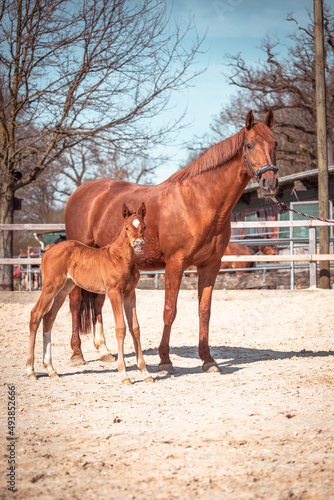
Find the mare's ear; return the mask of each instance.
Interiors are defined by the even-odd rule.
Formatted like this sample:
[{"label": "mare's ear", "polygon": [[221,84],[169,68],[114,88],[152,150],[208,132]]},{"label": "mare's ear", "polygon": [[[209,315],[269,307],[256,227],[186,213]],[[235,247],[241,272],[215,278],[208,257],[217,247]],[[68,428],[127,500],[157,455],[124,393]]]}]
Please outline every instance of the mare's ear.
[{"label": "mare's ear", "polygon": [[274,123],[274,115],[272,110],[271,109],[269,110],[264,123],[271,129],[273,127]]},{"label": "mare's ear", "polygon": [[130,213],[130,212],[128,208],[124,203],[122,209],[122,214],[124,218],[125,219],[129,217]]},{"label": "mare's ear", "polygon": [[250,110],[247,115],[246,120],[246,130],[249,131],[254,125],[254,118],[252,110]]},{"label": "mare's ear", "polygon": [[138,211],[138,215],[139,215],[143,218],[145,217],[146,213],[146,207],[144,201]]}]

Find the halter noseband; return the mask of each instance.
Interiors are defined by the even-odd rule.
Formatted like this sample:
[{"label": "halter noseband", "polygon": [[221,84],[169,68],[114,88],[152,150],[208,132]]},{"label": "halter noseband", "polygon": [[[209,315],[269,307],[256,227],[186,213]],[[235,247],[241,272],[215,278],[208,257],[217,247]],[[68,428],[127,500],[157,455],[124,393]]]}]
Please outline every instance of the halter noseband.
[{"label": "halter noseband", "polygon": [[246,148],[245,143],[246,145],[246,141],[244,141],[243,149],[245,161],[249,171],[250,175],[257,181],[261,179],[262,174],[263,174],[268,171],[272,171],[275,173],[279,172],[278,171],[278,167],[274,165],[271,164],[265,165],[255,170],[253,166],[247,157]]}]

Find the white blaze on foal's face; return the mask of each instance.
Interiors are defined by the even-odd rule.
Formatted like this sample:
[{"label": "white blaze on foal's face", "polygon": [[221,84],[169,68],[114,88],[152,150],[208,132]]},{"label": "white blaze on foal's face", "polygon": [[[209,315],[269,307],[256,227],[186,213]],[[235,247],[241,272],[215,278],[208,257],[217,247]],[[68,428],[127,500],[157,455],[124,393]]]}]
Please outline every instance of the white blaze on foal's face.
[{"label": "white blaze on foal's face", "polygon": [[139,225],[140,223],[140,221],[138,219],[134,219],[132,223],[136,229]]}]

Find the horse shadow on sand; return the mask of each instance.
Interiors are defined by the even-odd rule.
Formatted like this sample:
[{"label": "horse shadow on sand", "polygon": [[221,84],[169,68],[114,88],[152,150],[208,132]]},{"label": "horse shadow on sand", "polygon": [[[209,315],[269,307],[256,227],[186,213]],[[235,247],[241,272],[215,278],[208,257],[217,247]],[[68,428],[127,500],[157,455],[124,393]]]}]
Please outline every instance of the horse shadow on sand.
[{"label": "horse shadow on sand", "polygon": [[[211,346],[210,350],[213,357],[216,361],[220,371],[220,375],[227,375],[245,369],[248,364],[264,361],[272,361],[289,359],[294,358],[308,358],[327,357],[334,356],[334,351],[317,351],[307,350],[279,351],[268,349],[248,348],[244,347],[226,346]],[[158,377],[162,379],[172,376],[177,377],[192,374],[203,373],[201,360],[198,355],[197,346],[182,346],[180,347],[171,347],[170,354],[174,369],[174,374],[160,373]],[[69,376],[74,376],[80,373],[91,374],[113,374],[117,373],[117,361],[109,364],[103,363],[100,369],[89,368],[94,363],[102,363],[97,359],[93,359],[86,362],[80,371],[60,374],[61,378]],[[148,349],[143,351],[148,371],[153,374],[159,374],[157,363],[150,362],[150,356],[158,357],[158,348]],[[199,362],[196,366],[188,367],[183,367],[177,358],[188,358],[195,359]],[[136,364],[131,362],[127,367],[127,372],[137,371]],[[134,352],[125,353],[125,358],[134,357]]]},{"label": "horse shadow on sand", "polygon": [[[268,349],[248,348],[244,347],[224,346],[211,346],[210,351],[218,366],[221,375],[227,375],[245,369],[247,364],[256,363],[262,361],[272,361],[296,358],[310,358],[334,356],[334,351],[315,351],[303,349],[299,351],[279,351]],[[202,363],[198,356],[197,346],[184,346],[171,348],[170,353],[175,372],[172,376],[179,376],[194,373],[202,373]],[[158,355],[158,349],[148,349],[143,351],[148,369],[153,373],[158,371],[157,366],[150,366],[149,359],[149,355]],[[186,367],[178,366],[178,361],[175,357],[184,358],[194,358],[198,360],[198,365],[195,367]]]}]

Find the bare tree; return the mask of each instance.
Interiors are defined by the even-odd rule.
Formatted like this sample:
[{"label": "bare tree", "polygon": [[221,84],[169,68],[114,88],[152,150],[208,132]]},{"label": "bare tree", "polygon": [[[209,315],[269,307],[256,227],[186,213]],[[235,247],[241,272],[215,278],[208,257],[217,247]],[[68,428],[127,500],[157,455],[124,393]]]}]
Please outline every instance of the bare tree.
[{"label": "bare tree", "polygon": [[161,160],[155,159],[151,159],[132,154],[123,155],[120,151],[113,149],[109,150],[105,148],[93,149],[87,149],[82,143],[64,154],[57,162],[57,169],[58,174],[49,185],[55,200],[63,204],[74,190],[84,182],[91,179],[100,178],[112,178],[135,182],[137,183],[141,182],[150,183],[152,177]]},{"label": "bare tree", "polygon": [[[314,27],[312,18],[309,14],[310,22],[307,27],[302,27],[292,15],[288,15],[287,20],[295,24],[297,29],[295,34],[291,36],[291,45],[288,49],[289,57],[278,56],[282,51],[278,39],[265,38],[261,47],[265,55],[265,59],[258,64],[250,67],[239,53],[228,57],[229,78],[230,83],[240,89],[228,105],[223,107],[219,116],[215,118],[212,128],[214,135],[230,134],[231,129],[225,129],[227,123],[232,124],[238,129],[242,125],[246,112],[251,108],[256,110],[260,117],[266,113],[269,108],[273,109],[275,113],[275,135],[278,139],[278,158],[281,175],[316,168],[316,122],[314,56]],[[326,70],[327,82],[327,112],[329,161],[333,163],[334,119],[334,17],[332,12],[326,7],[324,20],[325,40],[325,47],[327,58]]]},{"label": "bare tree", "polygon": [[[161,141],[175,124],[167,123],[162,127],[154,126],[156,116],[166,108],[172,91],[183,88],[197,74],[190,70],[201,42],[195,35],[192,47],[185,39],[192,28],[189,23],[182,31],[176,24],[173,29],[166,8],[166,0],[78,0],[2,0],[0,15],[0,155],[1,189],[0,223],[13,223],[14,195],[17,190],[35,181],[46,168],[54,166],[64,153],[84,142],[133,153],[147,152],[148,146]],[[12,251],[12,232],[0,232],[0,257],[9,257]],[[11,269],[2,265],[0,273],[0,289],[11,289]]]}]

